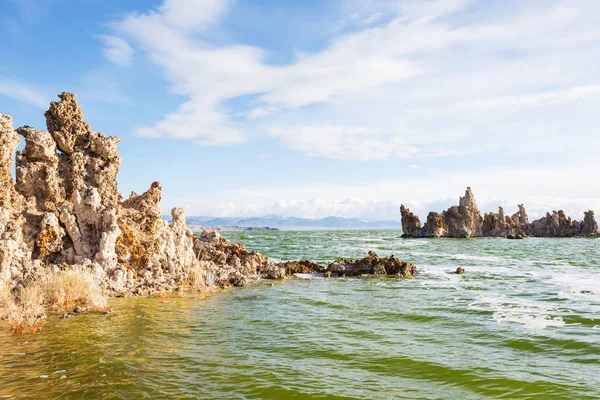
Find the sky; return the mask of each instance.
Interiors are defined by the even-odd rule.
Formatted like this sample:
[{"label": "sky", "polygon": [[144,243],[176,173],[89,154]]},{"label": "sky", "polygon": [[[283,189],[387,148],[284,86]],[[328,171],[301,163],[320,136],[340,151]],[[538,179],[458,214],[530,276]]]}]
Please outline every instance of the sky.
[{"label": "sky", "polygon": [[173,206],[184,206],[188,215],[247,217],[271,214],[312,218],[335,216],[398,220],[401,202],[423,217],[430,210],[440,211],[455,203],[470,185],[482,211],[496,211],[500,204],[510,214],[523,202],[534,219],[558,208],[581,220],[585,209],[600,211],[598,146],[600,135],[600,0],[307,0],[166,0],[162,1],[56,0],[0,0],[0,113],[12,115],[16,126],[29,125],[45,129],[43,113],[61,91],[74,91],[93,130],[123,138],[118,150],[124,158],[118,180],[122,194],[143,193],[156,180],[163,185],[163,211],[166,215]]}]

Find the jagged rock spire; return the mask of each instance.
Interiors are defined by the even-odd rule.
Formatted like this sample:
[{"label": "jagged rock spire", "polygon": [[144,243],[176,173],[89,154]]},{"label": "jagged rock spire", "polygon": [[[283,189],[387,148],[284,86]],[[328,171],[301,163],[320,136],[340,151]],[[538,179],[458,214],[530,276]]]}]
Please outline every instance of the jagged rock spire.
[{"label": "jagged rock spire", "polygon": [[[27,265],[37,263],[42,266],[56,264],[80,264],[90,267],[102,275],[105,286],[117,290],[132,290],[137,285],[162,285],[186,279],[186,271],[198,264],[193,249],[193,238],[185,223],[185,215],[182,209],[173,210],[174,223],[169,224],[160,217],[161,189],[156,181],[145,194],[132,196],[122,204],[116,181],[121,161],[116,149],[120,137],[109,137],[91,130],[73,93],[65,92],[59,95],[61,101],[53,102],[45,114],[48,132],[26,126],[14,131],[11,117],[0,115],[0,228],[0,279],[25,278],[30,269]],[[16,182],[12,179],[10,171],[19,139],[17,133],[25,139],[26,147],[17,153]]]}]

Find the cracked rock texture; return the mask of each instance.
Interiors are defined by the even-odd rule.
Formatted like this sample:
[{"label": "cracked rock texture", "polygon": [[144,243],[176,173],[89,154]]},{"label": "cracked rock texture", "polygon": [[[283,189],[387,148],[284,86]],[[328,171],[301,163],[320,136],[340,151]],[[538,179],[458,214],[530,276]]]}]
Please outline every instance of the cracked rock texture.
[{"label": "cracked rock texture", "polygon": [[548,213],[543,218],[530,222],[525,208],[522,204],[518,205],[518,211],[511,216],[505,215],[504,209],[500,206],[497,213],[486,213],[482,216],[476,204],[475,197],[468,186],[464,197],[459,198],[459,205],[450,208],[442,213],[430,212],[427,218],[427,222],[422,227],[419,218],[402,204],[400,208],[403,233],[403,237],[423,238],[430,237],[466,238],[477,237],[505,237],[513,239],[519,239],[527,236],[542,237],[592,237],[600,235],[593,211],[584,212],[584,221],[575,221],[565,215],[562,210]]}]

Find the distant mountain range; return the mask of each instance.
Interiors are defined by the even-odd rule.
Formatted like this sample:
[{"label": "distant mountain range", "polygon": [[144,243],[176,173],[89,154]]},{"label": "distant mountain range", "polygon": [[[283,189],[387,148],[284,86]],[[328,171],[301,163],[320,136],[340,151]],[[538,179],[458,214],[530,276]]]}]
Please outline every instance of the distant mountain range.
[{"label": "distant mountain range", "polygon": [[232,217],[223,217],[219,218],[199,216],[193,216],[187,217],[187,221],[188,225],[198,225],[208,227],[226,227],[230,226],[243,227],[267,227],[283,229],[372,229],[398,229],[402,227],[400,221],[390,220],[377,221],[352,218],[336,217],[332,216],[324,218],[314,219],[291,217],[284,217],[273,215],[268,215],[261,217],[240,218]]}]

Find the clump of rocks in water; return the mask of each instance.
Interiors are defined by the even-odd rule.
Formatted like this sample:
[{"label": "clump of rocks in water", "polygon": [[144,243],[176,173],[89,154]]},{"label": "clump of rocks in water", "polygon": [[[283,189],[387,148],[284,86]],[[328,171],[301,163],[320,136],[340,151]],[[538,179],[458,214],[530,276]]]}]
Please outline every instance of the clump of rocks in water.
[{"label": "clump of rocks in water", "polygon": [[600,233],[593,210],[584,212],[584,219],[580,221],[573,220],[565,215],[562,210],[547,213],[546,216],[530,223],[525,208],[522,204],[518,205],[518,211],[511,216],[505,215],[503,207],[499,207],[497,214],[492,212],[481,215],[470,187],[467,187],[464,197],[459,197],[459,205],[451,207],[441,213],[431,211],[427,216],[426,222],[423,226],[419,218],[402,204],[400,208],[403,237],[408,238],[446,237],[451,238],[504,237],[511,239],[523,239],[529,236],[534,237],[600,237]]},{"label": "clump of rocks in water", "polygon": [[194,247],[198,258],[217,284],[221,286],[242,286],[253,280],[261,278],[270,279],[284,279],[297,274],[306,274],[321,273],[326,277],[373,275],[415,276],[419,273],[415,265],[403,261],[393,256],[381,258],[375,253],[370,251],[367,257],[357,260],[350,260],[342,258],[335,260],[327,266],[323,266],[308,260],[278,262],[274,263],[269,261],[267,257],[257,252],[248,251],[242,244],[229,242],[214,231],[206,231],[196,238]]},{"label": "clump of rocks in water", "polygon": [[368,256],[362,259],[356,260],[339,259],[330,264],[325,271],[325,276],[330,277],[350,276],[371,275],[391,275],[408,277],[418,275],[418,271],[415,265],[408,263],[397,258],[392,255],[388,257],[380,258],[374,251],[369,251]]}]

